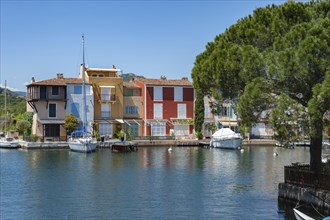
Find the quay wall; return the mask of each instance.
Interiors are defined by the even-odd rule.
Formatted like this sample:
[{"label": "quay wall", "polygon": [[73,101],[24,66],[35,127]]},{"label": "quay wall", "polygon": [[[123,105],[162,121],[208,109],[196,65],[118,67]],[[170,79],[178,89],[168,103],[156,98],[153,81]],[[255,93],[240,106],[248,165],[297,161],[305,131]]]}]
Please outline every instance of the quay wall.
[{"label": "quay wall", "polygon": [[19,145],[24,149],[69,149],[68,143],[66,142],[33,142],[19,141]]},{"label": "quay wall", "polygon": [[[151,146],[149,147],[156,146],[196,146],[201,145],[208,146],[208,144],[209,140],[184,139],[180,140],[134,140],[132,141],[138,144],[138,146]],[[20,146],[24,149],[69,149],[68,143],[66,142],[33,142],[19,141]],[[243,142],[243,146],[275,146],[276,141],[272,140],[254,139],[252,140],[244,140]],[[110,145],[110,146],[114,143],[116,143],[120,141],[117,139],[116,139],[104,142],[99,142],[98,145],[99,148],[103,148],[105,146]]]},{"label": "quay wall", "polygon": [[326,215],[330,215],[330,191],[326,190],[320,190],[313,188],[307,187],[303,187],[287,183],[279,183],[278,188],[278,197],[287,201],[289,201],[293,203],[305,204],[310,205],[312,204],[318,211]]}]

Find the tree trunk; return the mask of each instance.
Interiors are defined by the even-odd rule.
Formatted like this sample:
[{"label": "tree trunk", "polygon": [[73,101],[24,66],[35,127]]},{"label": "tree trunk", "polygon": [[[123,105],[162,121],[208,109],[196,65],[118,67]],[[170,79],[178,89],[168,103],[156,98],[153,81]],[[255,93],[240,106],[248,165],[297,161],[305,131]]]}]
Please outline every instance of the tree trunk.
[{"label": "tree trunk", "polygon": [[312,123],[311,128],[311,136],[310,155],[310,169],[313,171],[317,172],[321,170],[321,166],[322,164],[321,160],[322,148],[322,130],[323,132],[322,120],[320,121],[317,120],[317,122],[310,122]]}]

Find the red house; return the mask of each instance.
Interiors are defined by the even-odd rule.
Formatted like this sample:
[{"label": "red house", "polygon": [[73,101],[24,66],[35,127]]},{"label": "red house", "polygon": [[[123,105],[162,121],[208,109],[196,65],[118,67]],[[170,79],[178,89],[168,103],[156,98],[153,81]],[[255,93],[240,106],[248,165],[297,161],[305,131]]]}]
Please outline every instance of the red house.
[{"label": "red house", "polygon": [[179,80],[169,80],[163,76],[159,79],[152,79],[136,78],[133,80],[135,84],[141,88],[143,100],[143,118],[144,122],[143,133],[144,136],[162,136],[175,135],[176,137],[181,136],[190,136],[193,132],[194,102],[194,89],[191,82],[186,77]]}]

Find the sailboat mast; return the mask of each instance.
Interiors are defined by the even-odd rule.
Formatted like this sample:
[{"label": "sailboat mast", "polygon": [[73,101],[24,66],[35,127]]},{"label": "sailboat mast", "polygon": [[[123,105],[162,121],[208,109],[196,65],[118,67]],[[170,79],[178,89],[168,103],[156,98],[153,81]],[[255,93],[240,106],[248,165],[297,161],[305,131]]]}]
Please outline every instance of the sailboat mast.
[{"label": "sailboat mast", "polygon": [[5,89],[4,93],[5,97],[4,95],[5,99],[5,113],[7,116],[7,92],[6,83],[6,79],[5,82]]},{"label": "sailboat mast", "polygon": [[4,92],[5,104],[5,127],[4,128],[6,129],[4,129],[6,132],[7,124],[7,92],[6,79],[5,81],[5,88]]},{"label": "sailboat mast", "polygon": [[84,134],[86,131],[87,118],[86,105],[86,95],[85,78],[85,63],[84,46],[84,34],[82,34],[82,42],[83,58],[82,72],[83,86],[82,90],[83,96],[83,107],[82,111],[83,115],[83,128]]}]

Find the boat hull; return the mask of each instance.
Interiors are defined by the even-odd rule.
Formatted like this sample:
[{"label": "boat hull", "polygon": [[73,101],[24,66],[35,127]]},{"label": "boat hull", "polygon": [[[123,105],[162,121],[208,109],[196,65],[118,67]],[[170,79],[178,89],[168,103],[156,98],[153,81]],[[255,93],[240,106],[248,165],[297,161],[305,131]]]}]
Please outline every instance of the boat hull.
[{"label": "boat hull", "polygon": [[296,219],[299,220],[315,220],[315,219],[303,213],[295,208],[292,210],[294,210],[294,214]]},{"label": "boat hull", "polygon": [[19,147],[19,145],[18,141],[0,141],[0,148],[15,149]]},{"label": "boat hull", "polygon": [[242,144],[242,139],[240,138],[235,138],[231,139],[212,139],[210,143],[210,146],[215,148],[232,149],[240,149]]},{"label": "boat hull", "polygon": [[96,142],[87,143],[73,142],[69,142],[69,146],[70,150],[77,152],[87,153],[94,152],[96,149],[96,144],[97,146]]}]

